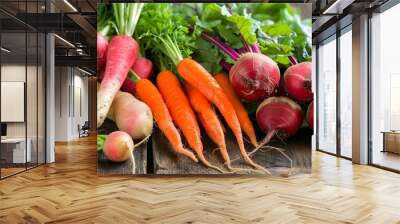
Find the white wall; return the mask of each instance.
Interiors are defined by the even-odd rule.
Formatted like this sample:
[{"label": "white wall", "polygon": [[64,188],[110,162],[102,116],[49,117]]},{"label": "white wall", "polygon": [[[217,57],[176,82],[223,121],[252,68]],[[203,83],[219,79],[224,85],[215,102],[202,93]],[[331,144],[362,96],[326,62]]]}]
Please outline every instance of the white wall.
[{"label": "white wall", "polygon": [[78,69],[70,67],[56,67],[56,80],[55,84],[56,88],[55,95],[55,141],[69,141],[79,138],[78,125],[83,125],[85,121],[88,121],[88,78],[81,72]]}]

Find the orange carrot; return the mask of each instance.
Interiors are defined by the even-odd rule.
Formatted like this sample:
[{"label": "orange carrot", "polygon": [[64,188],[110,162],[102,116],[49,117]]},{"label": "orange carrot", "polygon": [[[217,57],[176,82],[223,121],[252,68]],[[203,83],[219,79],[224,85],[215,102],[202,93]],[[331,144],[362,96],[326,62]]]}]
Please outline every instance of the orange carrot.
[{"label": "orange carrot", "polygon": [[160,129],[168,139],[174,151],[178,153],[182,154],[190,158],[196,162],[198,161],[194,154],[190,151],[184,148],[181,138],[173,122],[170,114],[166,105],[165,104],[163,99],[157,88],[156,88],[152,82],[147,79],[142,79],[136,82],[136,92],[138,97],[150,107],[154,118],[156,121]]},{"label": "orange carrot", "polygon": [[203,151],[203,145],[201,140],[201,136],[200,129],[197,122],[196,117],[193,111],[178,79],[172,72],[165,70],[158,74],[156,82],[161,94],[165,101],[174,122],[177,126],[182,132],[191,148],[197,153],[198,157],[202,163],[211,168],[213,168],[223,173],[225,173],[221,169],[217,167],[212,165],[208,162],[204,156]]},{"label": "orange carrot", "polygon": [[208,71],[205,70],[200,64],[193,60],[188,58],[180,60],[177,66],[178,71],[182,78],[198,90],[210,101],[219,109],[229,127],[231,128],[235,136],[238,143],[241,154],[246,162],[254,167],[262,170],[270,174],[270,172],[266,168],[261,166],[253,161],[249,156],[244,146],[243,138],[241,129],[239,121],[234,109],[228,98],[225,94],[222,89]]},{"label": "orange carrot", "polygon": [[187,95],[193,108],[197,113],[199,120],[204,128],[207,134],[211,139],[215,143],[216,143],[220,150],[220,152],[229,169],[230,169],[230,159],[226,148],[226,144],[223,130],[222,125],[217,115],[211,105],[208,101],[197,89],[193,88],[190,84],[186,83],[185,87]]},{"label": "orange carrot", "polygon": [[256,136],[252,122],[251,122],[247,112],[240,100],[237,96],[227,76],[221,73],[214,75],[215,79],[221,87],[228,98],[232,104],[234,108],[239,121],[240,125],[242,129],[247,135],[249,137],[250,141],[255,147],[258,145],[257,141]]}]

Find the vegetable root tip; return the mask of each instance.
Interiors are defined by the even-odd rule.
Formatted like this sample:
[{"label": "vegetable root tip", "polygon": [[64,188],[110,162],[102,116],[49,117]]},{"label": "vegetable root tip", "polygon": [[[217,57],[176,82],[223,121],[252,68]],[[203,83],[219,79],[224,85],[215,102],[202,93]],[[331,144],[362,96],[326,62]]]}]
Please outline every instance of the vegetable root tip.
[{"label": "vegetable root tip", "polygon": [[182,154],[188,157],[194,161],[194,162],[198,163],[198,160],[194,154],[190,151],[186,149],[181,149],[183,150],[178,151],[178,153]]},{"label": "vegetable root tip", "polygon": [[227,173],[227,172],[216,166],[211,164],[210,162],[206,160],[203,154],[199,153],[198,156],[201,162],[206,166],[210,168],[214,169],[223,174]]}]

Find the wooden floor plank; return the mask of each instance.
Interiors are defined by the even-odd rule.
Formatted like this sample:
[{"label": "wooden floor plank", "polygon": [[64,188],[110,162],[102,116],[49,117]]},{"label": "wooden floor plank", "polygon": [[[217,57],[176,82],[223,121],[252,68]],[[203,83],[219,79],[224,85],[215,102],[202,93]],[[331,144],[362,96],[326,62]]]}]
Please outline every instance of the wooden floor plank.
[{"label": "wooden floor plank", "polygon": [[158,223],[386,223],[400,223],[400,175],[369,166],[354,165],[349,161],[318,152],[312,154],[313,161],[312,174],[300,174],[288,178],[276,177],[160,177],[98,176],[96,170],[97,153],[94,136],[67,144],[59,144],[56,148],[56,163],[42,166],[0,181],[0,223]]}]

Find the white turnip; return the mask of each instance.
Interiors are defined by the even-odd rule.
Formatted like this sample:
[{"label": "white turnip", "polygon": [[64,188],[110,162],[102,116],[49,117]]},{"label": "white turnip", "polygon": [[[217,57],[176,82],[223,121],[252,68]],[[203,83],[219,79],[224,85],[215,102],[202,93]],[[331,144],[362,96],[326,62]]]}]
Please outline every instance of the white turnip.
[{"label": "white turnip", "polygon": [[123,92],[118,92],[115,97],[110,111],[107,117],[114,120],[119,130],[123,131],[127,133],[134,139],[144,139],[151,135],[153,127],[153,118],[152,113],[150,109],[146,104],[139,100],[129,93]]}]

